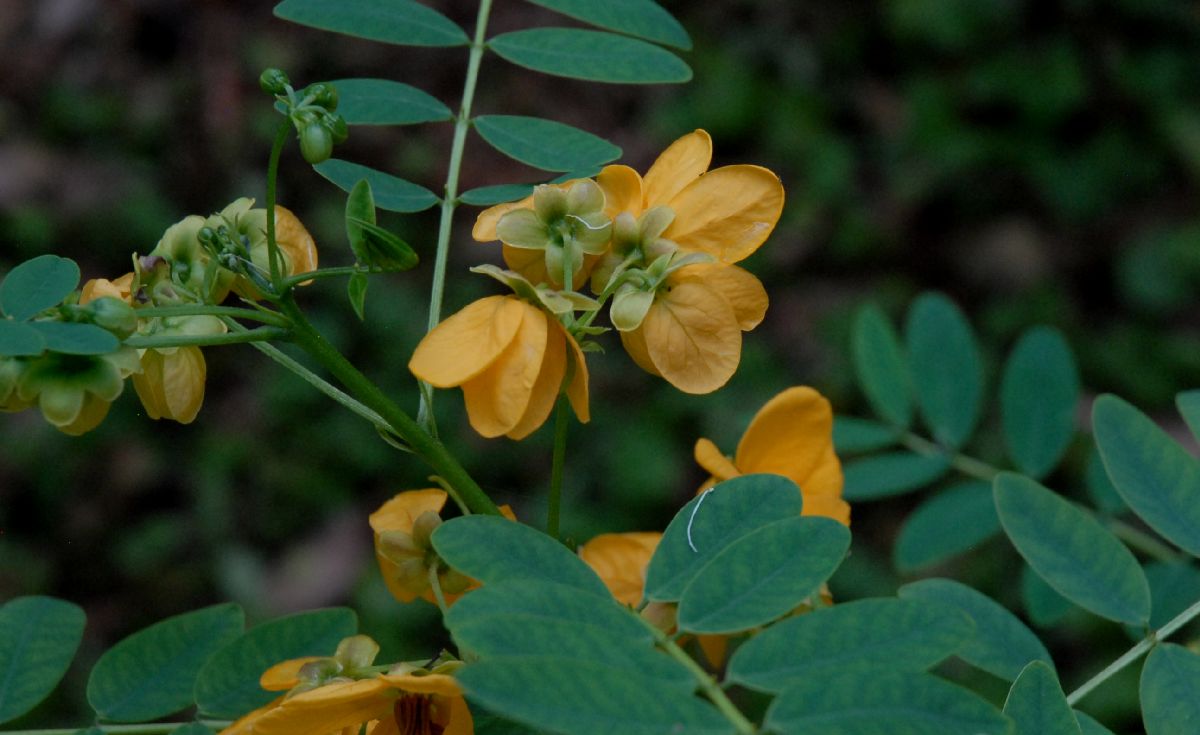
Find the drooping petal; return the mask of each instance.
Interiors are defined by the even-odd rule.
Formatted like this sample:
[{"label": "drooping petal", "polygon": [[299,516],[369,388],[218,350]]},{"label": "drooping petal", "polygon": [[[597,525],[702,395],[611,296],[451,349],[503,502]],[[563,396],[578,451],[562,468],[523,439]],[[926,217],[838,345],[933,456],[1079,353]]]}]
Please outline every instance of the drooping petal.
[{"label": "drooping petal", "polygon": [[829,401],[809,386],[790,388],[775,396],[755,415],[739,443],[734,463],[745,474],[762,472],[782,475],[791,479],[802,488],[831,448],[833,415]]},{"label": "drooping petal", "polygon": [[425,512],[440,513],[447,500],[447,492],[437,488],[403,491],[386,502],[377,510],[369,516],[369,523],[374,532],[378,534],[384,531],[395,530],[411,532],[415,520]]},{"label": "drooping petal", "polygon": [[408,674],[381,674],[379,678],[390,686],[410,693],[421,694],[435,694],[449,697],[462,695],[462,689],[457,680],[450,675],[433,673],[424,675]]},{"label": "drooping petal", "polygon": [[[713,391],[725,384],[734,373],[740,360],[741,332],[732,309],[723,296],[700,281],[686,281],[673,286],[658,299],[648,312],[642,326],[648,354],[655,367],[668,382],[686,393],[701,394]],[[639,330],[621,334],[636,334]]]},{"label": "drooping petal", "polygon": [[569,348],[572,362],[573,370],[567,389],[567,397],[578,420],[582,423],[588,423],[590,419],[589,394],[589,374],[584,353],[577,342],[555,321],[554,326],[563,330],[566,343]]},{"label": "drooping petal", "polygon": [[676,217],[663,236],[685,249],[710,254],[723,263],[736,263],[753,253],[772,232],[781,214],[784,202],[784,191],[781,183],[774,173],[767,169],[751,165],[735,165],[720,168],[707,173],[691,183],[666,203],[675,211]]},{"label": "drooping petal", "polygon": [[506,296],[491,296],[472,303],[442,322],[419,343],[409,363],[409,369],[416,376],[439,388],[445,388],[458,386],[480,374],[508,347],[515,337],[524,313],[521,302]]},{"label": "drooping petal", "polygon": [[92,394],[86,394],[80,412],[71,423],[55,427],[60,431],[71,436],[79,436],[90,431],[98,426],[105,418],[111,406],[110,402]]},{"label": "drooping petal", "polygon": [[802,515],[809,516],[821,516],[830,518],[839,522],[848,527],[850,523],[850,505],[840,497],[819,495],[813,496],[804,495]]},{"label": "drooping petal", "polygon": [[448,697],[445,701],[449,708],[449,717],[442,735],[474,735],[473,719],[470,710],[463,696]]},{"label": "drooping petal", "polygon": [[190,344],[162,357],[162,394],[167,412],[164,416],[183,424],[189,424],[195,419],[203,403],[205,393],[206,365],[201,348]]},{"label": "drooping petal", "polygon": [[[314,239],[300,220],[288,208],[276,204],[275,212],[276,242],[286,258],[288,274],[292,275],[316,270],[318,266],[318,255]],[[313,281],[309,280],[300,285],[308,285]]]},{"label": "drooping petal", "polygon": [[580,559],[592,568],[605,584],[618,602],[631,606],[637,606],[642,600],[646,568],[662,536],[656,532],[630,532],[598,535],[578,548]]},{"label": "drooping petal", "polygon": [[509,345],[485,370],[462,385],[469,420],[473,428],[482,436],[490,438],[506,434],[516,426],[528,407],[547,344],[548,327],[545,313],[526,302],[508,299],[520,306],[523,313],[521,323],[515,336]]},{"label": "drooping petal", "polygon": [[523,439],[542,425],[553,410],[561,389],[566,369],[566,341],[562,330],[552,328],[548,330],[546,347],[541,366],[528,406],[518,422],[506,435],[515,440]]},{"label": "drooping petal", "polygon": [[256,735],[329,735],[343,728],[361,724],[390,715],[394,696],[389,685],[378,678],[330,684],[301,693],[286,699],[277,707],[265,713],[254,725],[252,732]]},{"label": "drooping petal", "polygon": [[[546,264],[546,251],[513,247],[507,244],[502,244],[502,256],[509,269],[519,274],[534,285],[545,284],[555,288],[562,288],[562,274],[552,275],[548,270]],[[575,273],[573,287],[578,290],[585,283],[598,256],[585,255],[580,269]]]},{"label": "drooping petal", "polygon": [[644,204],[647,208],[656,205],[667,204],[682,190],[703,174],[711,164],[712,146],[711,139],[707,132],[698,129],[678,139],[665,149],[647,172],[643,180]]},{"label": "drooping petal", "polygon": [[737,266],[720,263],[700,263],[685,267],[672,276],[676,279],[682,280],[695,278],[701,280],[722,294],[733,308],[741,330],[746,331],[754,329],[764,318],[768,305],[768,296],[761,282],[750,272]]},{"label": "drooping petal", "polygon": [[618,333],[624,347],[631,358],[642,369],[653,376],[662,376],[650,357],[645,336],[645,325],[644,320],[642,326],[632,331]]},{"label": "drooping petal", "polygon": [[709,472],[717,482],[728,480],[742,474],[729,458],[725,456],[713,442],[706,438],[699,438],[694,447],[694,459],[702,468]]},{"label": "drooping petal", "polygon": [[595,179],[605,196],[604,213],[612,218],[623,212],[629,212],[635,218],[639,217],[643,209],[643,193],[642,178],[634,169],[625,165],[615,164],[604,167]]}]

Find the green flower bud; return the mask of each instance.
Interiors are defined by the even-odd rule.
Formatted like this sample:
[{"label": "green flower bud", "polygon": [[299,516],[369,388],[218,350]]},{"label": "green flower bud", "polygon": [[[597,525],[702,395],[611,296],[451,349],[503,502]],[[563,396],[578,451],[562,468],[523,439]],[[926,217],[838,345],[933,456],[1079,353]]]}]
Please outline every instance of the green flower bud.
[{"label": "green flower bud", "polygon": [[326,83],[316,83],[308,87],[304,93],[304,97],[311,97],[314,103],[322,107],[331,112],[336,109],[338,102],[338,95],[333,85]]},{"label": "green flower bud", "polygon": [[414,522],[412,532],[412,537],[414,545],[422,549],[432,549],[430,538],[432,534],[441,524],[442,520],[436,512],[430,511],[424,511]]},{"label": "green flower bud", "polygon": [[111,332],[121,339],[129,337],[137,330],[138,320],[135,310],[128,304],[116,298],[107,296],[95,299],[87,304],[83,309],[89,321],[98,326]]},{"label": "green flower bud", "polygon": [[633,331],[641,325],[654,301],[654,292],[640,289],[630,283],[625,283],[618,290],[613,299],[610,309],[610,319],[612,323],[619,331],[626,332]]},{"label": "green flower bud", "polygon": [[333,141],[332,133],[323,125],[318,122],[310,122],[300,132],[300,144],[302,155],[307,162],[314,165],[326,160],[332,155]]},{"label": "green flower bud", "polygon": [[261,73],[259,80],[260,87],[266,92],[275,95],[281,95],[286,94],[286,87],[290,82],[287,76],[282,70],[275,68],[268,68]]},{"label": "green flower bud", "polygon": [[380,649],[378,643],[368,636],[360,634],[343,639],[339,644],[333,658],[342,665],[344,671],[351,672],[371,666]]},{"label": "green flower bud", "polygon": [[337,145],[345,142],[348,138],[348,127],[344,118],[340,115],[332,115],[332,121],[329,126],[332,135],[334,144]]}]

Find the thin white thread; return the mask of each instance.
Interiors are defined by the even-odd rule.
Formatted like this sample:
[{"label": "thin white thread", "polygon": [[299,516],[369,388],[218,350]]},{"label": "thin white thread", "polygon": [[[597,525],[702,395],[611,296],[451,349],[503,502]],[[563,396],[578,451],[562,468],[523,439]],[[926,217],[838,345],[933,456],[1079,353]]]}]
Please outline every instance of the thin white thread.
[{"label": "thin white thread", "polygon": [[695,517],[701,505],[705,499],[715,488],[715,486],[704,491],[693,508],[686,529],[686,535],[688,544],[693,552],[698,553],[698,550],[693,542],[691,532]]}]

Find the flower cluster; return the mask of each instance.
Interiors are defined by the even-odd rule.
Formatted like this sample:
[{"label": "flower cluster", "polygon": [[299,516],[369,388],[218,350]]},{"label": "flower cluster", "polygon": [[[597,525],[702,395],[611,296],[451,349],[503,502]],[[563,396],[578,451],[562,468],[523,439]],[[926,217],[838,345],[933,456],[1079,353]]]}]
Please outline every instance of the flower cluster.
[{"label": "flower cluster", "polygon": [[[493,297],[474,303],[436,327],[418,347],[409,366],[414,375],[437,387],[462,387],[471,424],[481,435],[522,438],[543,423],[564,384],[580,421],[587,421],[586,370],[579,342],[603,330],[591,325],[597,313],[607,302],[610,320],[635,364],[688,393],[708,393],[727,383],[740,361],[742,333],[757,326],[765,315],[768,299],[759,279],[735,264],[752,254],[770,235],[782,211],[785,192],[773,172],[753,165],[731,165],[708,171],[712,155],[711,138],[698,129],[670,145],[643,176],[624,164],[606,166],[596,178],[539,186],[528,198],[484,210],[475,223],[472,236],[480,242],[500,241],[508,271],[493,273],[514,288],[515,296]],[[595,299],[576,292],[588,283]],[[563,367],[561,342],[572,357]]]}]

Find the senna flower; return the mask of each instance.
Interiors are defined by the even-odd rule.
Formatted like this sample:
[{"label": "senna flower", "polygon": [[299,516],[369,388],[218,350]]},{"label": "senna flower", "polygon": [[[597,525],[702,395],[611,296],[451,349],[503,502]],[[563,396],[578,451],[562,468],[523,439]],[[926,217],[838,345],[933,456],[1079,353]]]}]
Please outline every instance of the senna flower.
[{"label": "senna flower", "polygon": [[709,393],[728,381],[740,361],[741,333],[754,328],[764,317],[768,298],[757,277],[734,265],[754,252],[770,235],[783,209],[784,191],[778,178],[770,170],[754,165],[731,165],[708,171],[712,152],[711,138],[701,129],[679,138],[660,155],[643,177],[627,165],[607,165],[595,179],[605,194],[606,211],[614,220],[612,247],[592,272],[593,291],[611,289],[624,278],[613,300],[612,314],[626,350],[640,367],[689,393]]},{"label": "senna flower", "polygon": [[587,368],[580,347],[554,315],[513,294],[482,298],[443,321],[419,343],[408,365],[415,376],[439,388],[462,387],[470,424],[480,435],[490,438],[503,435],[520,440],[538,428],[547,419],[565,382],[567,396],[580,422],[589,421]]},{"label": "senna flower", "polygon": [[778,474],[793,480],[800,488],[803,498],[802,514],[826,516],[848,526],[850,522],[850,507],[842,498],[843,476],[840,463],[834,451],[832,439],[833,414],[829,401],[809,386],[789,388],[772,398],[754,416],[742,437],[732,460],[724,455],[712,441],[702,437],[695,443],[694,458],[711,476],[701,489],[706,489],[714,484],[743,474],[760,473]]},{"label": "senna flower", "polygon": [[64,433],[75,436],[88,432],[100,424],[106,416],[111,404],[123,391],[125,379],[140,370],[136,350],[123,347],[115,352],[101,355],[75,355],[51,352],[32,359],[4,360],[0,365],[0,410],[19,410],[36,404],[48,422]]},{"label": "senna flower", "polygon": [[[374,534],[375,553],[382,575],[389,590],[400,602],[407,603],[419,597],[436,603],[431,587],[430,566],[442,566],[430,544],[430,534],[441,523],[440,513],[448,497],[444,490],[432,488],[405,491],[398,494],[369,516],[369,522]],[[448,601],[467,588],[471,580],[453,570],[439,568],[437,572],[440,585]]]}]

